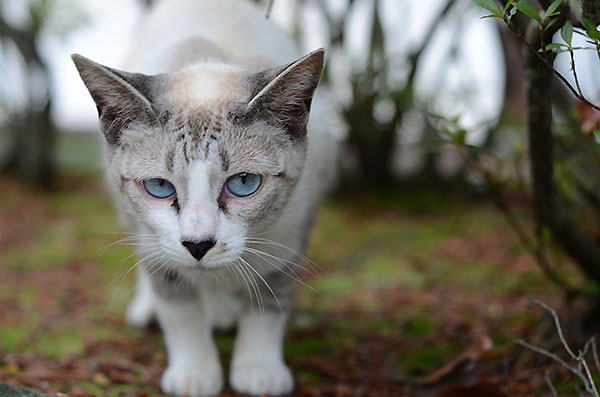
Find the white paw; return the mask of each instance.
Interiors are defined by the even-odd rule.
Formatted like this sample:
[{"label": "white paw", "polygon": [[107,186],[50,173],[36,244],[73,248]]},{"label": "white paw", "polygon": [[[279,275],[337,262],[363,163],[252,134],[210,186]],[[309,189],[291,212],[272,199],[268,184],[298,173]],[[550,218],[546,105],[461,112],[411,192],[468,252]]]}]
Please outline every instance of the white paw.
[{"label": "white paw", "polygon": [[179,367],[169,366],[163,374],[161,381],[161,388],[166,393],[178,396],[195,397],[202,397],[215,396],[221,391],[223,384],[221,366],[211,368],[199,366],[191,368],[189,367]]},{"label": "white paw", "polygon": [[238,364],[233,366],[231,370],[230,382],[233,389],[239,392],[254,395],[261,395],[265,394],[272,395],[280,395],[292,392],[294,384],[292,374],[288,367],[281,363],[270,363],[254,362],[256,363]]},{"label": "white paw", "polygon": [[136,297],[133,301],[131,301],[126,311],[125,320],[127,324],[133,326],[142,328],[148,326],[154,318],[154,308],[150,300],[146,299],[140,299]]}]

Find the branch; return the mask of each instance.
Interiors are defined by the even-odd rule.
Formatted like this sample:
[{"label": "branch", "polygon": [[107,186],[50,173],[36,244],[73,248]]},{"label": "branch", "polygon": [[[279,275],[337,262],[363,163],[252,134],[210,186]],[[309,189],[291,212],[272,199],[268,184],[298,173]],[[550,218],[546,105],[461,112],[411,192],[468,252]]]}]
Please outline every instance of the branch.
[{"label": "branch", "polygon": [[[571,359],[578,363],[578,368],[568,364],[567,362],[557,355],[545,349],[528,343],[522,340],[517,340],[516,343],[528,349],[552,359],[575,375],[583,381],[586,391],[596,397],[600,397],[597,390],[588,365],[584,357],[591,345],[595,351],[595,342],[593,338],[587,341],[582,352],[580,350],[578,356],[574,353],[568,344],[564,336],[557,313],[552,307],[538,300],[532,299],[533,303],[539,306],[551,314],[561,343],[569,355]],[[549,378],[545,380],[551,385]],[[551,390],[555,391],[552,385]],[[546,372],[546,378],[549,375]],[[583,368],[584,372],[580,370]]]},{"label": "branch", "polygon": [[437,17],[432,20],[432,25],[426,30],[427,34],[424,38],[421,45],[419,49],[410,54],[408,58],[410,61],[410,70],[408,76],[407,82],[407,86],[412,85],[418,68],[418,64],[422,54],[426,49],[428,45],[432,40],[431,39],[436,30],[436,28],[440,25],[440,21],[446,16],[456,2],[453,0],[448,0],[446,4],[442,10]]},{"label": "branch", "polygon": [[268,0],[266,13],[265,17],[267,20],[270,16],[274,3],[275,0]]},{"label": "branch", "polygon": [[518,219],[504,200],[505,199],[498,194],[492,198],[496,205],[504,215],[509,225],[517,236],[518,239],[525,248],[527,250],[533,254],[537,263],[549,280],[550,280],[559,287],[565,290],[568,295],[574,295],[578,292],[567,284],[569,283],[561,277],[553,270],[549,260],[545,255],[541,247],[533,242],[521,224]]},{"label": "branch", "polygon": [[552,382],[549,376],[549,371],[545,371],[545,373],[544,378],[554,397],[558,397],[557,391],[556,390],[552,383]]},{"label": "branch", "polygon": [[572,70],[576,85],[577,90],[580,96],[583,97],[583,94],[580,85],[575,65],[574,54],[573,48],[569,46],[569,50],[571,63],[571,70]]},{"label": "branch", "polygon": [[[532,254],[535,258],[537,263],[549,280],[562,289],[570,296],[576,295],[580,292],[570,286],[569,283],[553,270],[549,260],[544,253],[542,247],[534,242],[508,204],[504,195],[490,182],[493,178],[492,172],[485,167],[481,162],[478,156],[468,149],[466,152],[461,152],[464,156],[466,162],[470,164],[472,168],[480,172],[483,176],[488,188],[492,201],[504,216],[509,226],[516,235],[517,238],[524,248]],[[522,181],[517,172],[517,179],[521,185]],[[497,157],[492,152],[490,156]]]},{"label": "branch", "polygon": [[[526,25],[513,27],[518,24],[507,24],[508,30],[517,36],[546,67],[554,73],[573,94],[578,99],[593,108],[600,111],[600,106],[596,105],[591,102],[582,94],[579,88],[579,92],[559,71],[554,68],[551,62],[537,50],[541,49],[544,50],[543,43],[545,37],[550,37],[559,30],[562,24],[560,23],[556,23],[549,29],[544,30],[541,39],[542,42],[533,41],[529,38],[525,38],[522,33],[522,30],[527,28],[531,29],[530,25]],[[522,20],[523,23],[530,23],[536,27],[536,32],[539,32],[539,25],[534,21]],[[549,2],[544,2],[545,9],[547,7]],[[560,16],[560,20],[564,21],[564,16]],[[519,18],[513,18],[513,21],[519,21]],[[577,76],[575,74],[575,78],[578,86]],[[506,1],[501,2],[506,6]],[[575,69],[573,64],[573,70],[576,74]],[[536,48],[537,44],[540,47]],[[594,0],[590,0],[592,3]]]}]

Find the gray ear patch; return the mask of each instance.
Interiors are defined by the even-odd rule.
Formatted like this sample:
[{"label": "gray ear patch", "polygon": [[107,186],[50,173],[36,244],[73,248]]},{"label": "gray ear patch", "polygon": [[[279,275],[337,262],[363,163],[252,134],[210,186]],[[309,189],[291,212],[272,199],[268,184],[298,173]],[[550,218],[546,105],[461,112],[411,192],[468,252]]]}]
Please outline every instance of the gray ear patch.
[{"label": "gray ear patch", "polygon": [[253,88],[253,95],[243,111],[244,117],[248,118],[259,117],[269,123],[281,127],[294,138],[304,135],[313,96],[322,74],[324,63],[324,49],[317,49],[300,59],[286,66],[277,69],[260,72],[249,77],[248,82]]},{"label": "gray ear patch", "polygon": [[156,83],[156,76],[148,76],[118,71],[96,63],[75,53],[72,58],[81,77],[96,104],[98,110],[100,126],[109,144],[115,145],[119,143],[121,131],[126,128],[133,122],[137,122],[149,125],[156,125],[157,117],[150,101],[152,88]]}]

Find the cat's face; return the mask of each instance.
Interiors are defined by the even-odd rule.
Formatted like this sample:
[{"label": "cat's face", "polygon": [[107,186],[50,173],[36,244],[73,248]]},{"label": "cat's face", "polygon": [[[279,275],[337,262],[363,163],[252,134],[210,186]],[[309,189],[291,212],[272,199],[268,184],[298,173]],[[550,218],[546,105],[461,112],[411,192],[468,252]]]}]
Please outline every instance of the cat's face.
[{"label": "cat's face", "polygon": [[215,268],[236,260],[243,252],[249,238],[257,237],[280,216],[302,173],[306,151],[306,127],[311,100],[322,70],[324,51],[318,50],[292,64],[278,69],[255,73],[215,64],[198,65],[170,74],[151,76],[121,72],[101,66],[79,56],[74,56],[74,61],[99,110],[100,125],[108,144],[109,177],[119,190],[122,206],[153,235],[143,238],[150,252],[172,264],[189,267]]}]

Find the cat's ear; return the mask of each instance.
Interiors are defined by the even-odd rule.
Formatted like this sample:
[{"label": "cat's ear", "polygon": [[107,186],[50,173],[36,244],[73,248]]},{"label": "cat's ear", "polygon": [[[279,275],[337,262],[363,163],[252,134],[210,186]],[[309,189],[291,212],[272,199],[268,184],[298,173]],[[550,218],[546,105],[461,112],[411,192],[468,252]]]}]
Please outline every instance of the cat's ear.
[{"label": "cat's ear", "polygon": [[100,125],[108,143],[114,145],[119,143],[121,131],[133,122],[137,122],[149,125],[156,123],[157,118],[149,98],[150,87],[152,77],[143,75],[124,72],[103,66],[77,54],[73,54],[72,59],[81,77],[97,106]]},{"label": "cat's ear", "polygon": [[283,67],[258,73],[254,77],[256,94],[251,98],[246,108],[246,114],[258,114],[269,122],[274,123],[283,128],[288,133],[294,137],[304,136],[313,95],[318,84],[323,70],[325,49],[320,48],[292,63]]}]

